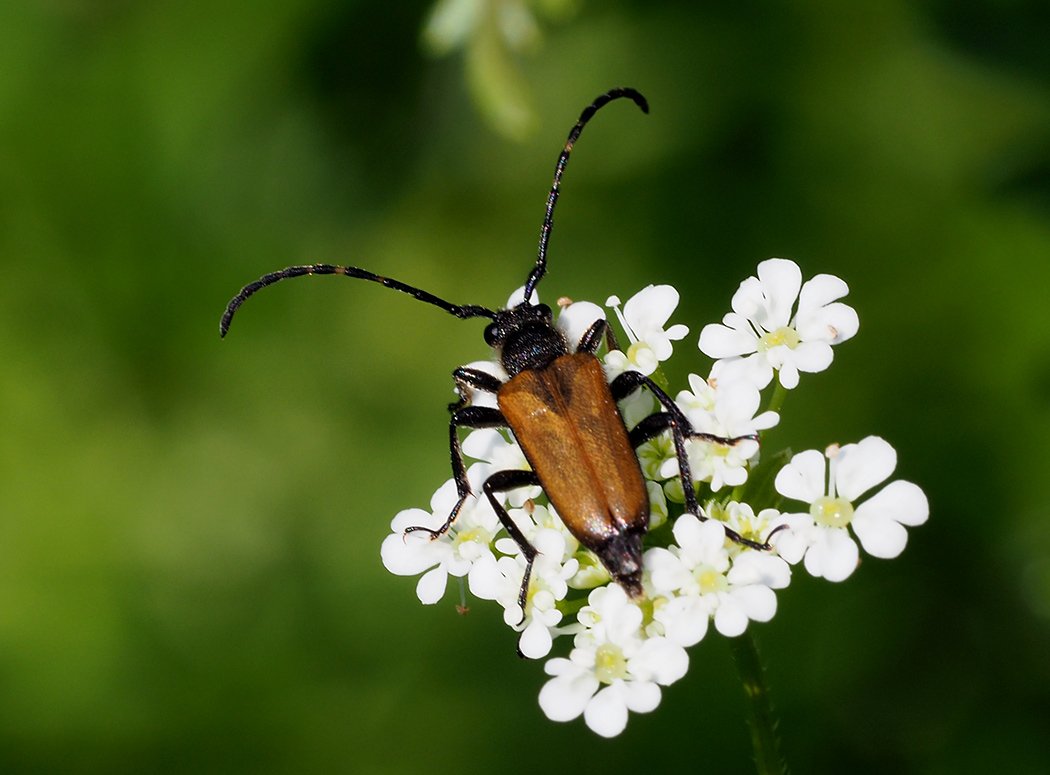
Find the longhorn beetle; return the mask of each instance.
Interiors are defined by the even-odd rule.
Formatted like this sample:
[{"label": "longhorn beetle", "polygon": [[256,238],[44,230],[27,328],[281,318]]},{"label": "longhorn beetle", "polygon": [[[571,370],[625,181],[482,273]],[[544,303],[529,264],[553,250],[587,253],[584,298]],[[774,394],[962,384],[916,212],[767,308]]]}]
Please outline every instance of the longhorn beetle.
[{"label": "longhorn beetle", "polygon": [[[409,527],[439,537],[450,528],[467,499],[472,496],[458,434],[459,429],[510,428],[532,469],[493,472],[481,486],[495,513],[528,561],[518,599],[524,613],[532,565],[537,553],[497,498],[497,494],[529,485],[540,485],[571,534],[585,547],[595,553],[611,575],[633,598],[642,596],[642,539],[649,525],[649,499],[634,448],[668,430],[672,434],[688,513],[701,514],[692,482],[685,440],[693,437],[728,446],[756,436],[725,438],[695,431],[674,400],[649,378],[636,371],[623,372],[609,384],[595,352],[608,330],[604,318],[593,323],[573,349],[554,325],[549,305],[528,303],[546,270],[548,247],[561,180],[575,142],[592,116],[611,101],[626,97],[648,114],[648,101],[633,88],[616,88],[602,95],[582,111],[557,160],[540,235],[537,259],[527,278],[522,301],[508,309],[493,310],[479,305],[456,305],[416,287],[356,267],[320,264],[289,267],[266,275],[243,288],[228,304],[220,322],[220,336],[225,336],[235,313],[245,300],[264,287],[295,276],[333,274],[374,282],[407,294],[462,319],[481,317],[491,321],[484,330],[485,342],[496,351],[509,378],[505,382],[481,370],[461,366],[452,372],[460,400],[450,405],[449,442],[452,472],[459,498],[441,528]],[[643,387],[652,393],[664,410],[648,416],[628,432],[616,403]],[[496,394],[498,409],[471,405],[470,398],[473,389]],[[727,535],[737,543],[768,550],[770,545],[753,542],[726,528]]]}]

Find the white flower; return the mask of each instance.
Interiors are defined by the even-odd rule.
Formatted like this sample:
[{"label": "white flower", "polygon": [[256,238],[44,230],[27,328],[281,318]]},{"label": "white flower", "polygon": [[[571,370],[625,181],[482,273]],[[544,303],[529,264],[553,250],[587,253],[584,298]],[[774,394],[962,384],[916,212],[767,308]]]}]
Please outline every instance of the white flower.
[{"label": "white flower", "polygon": [[[688,380],[693,391],[681,391],[675,401],[683,411],[696,431],[726,438],[735,438],[752,435],[777,425],[780,415],[770,410],[756,415],[760,402],[760,390],[751,382],[740,380],[730,383],[712,380],[706,381],[691,373]],[[747,439],[730,445],[693,438],[686,442],[694,481],[709,481],[712,492],[718,492],[724,485],[737,486],[747,481],[748,464],[759,452],[758,441]],[[667,479],[678,474],[677,458],[664,461],[660,474]]]},{"label": "white flower", "polygon": [[570,350],[575,350],[583,336],[600,319],[605,319],[604,310],[598,305],[588,301],[571,302],[560,309],[556,322],[556,327],[565,338]]},{"label": "white flower", "polygon": [[[741,537],[762,544],[767,542],[776,529],[783,521],[783,515],[774,508],[765,508],[756,515],[750,504],[731,501],[724,505],[712,504],[706,511],[707,515],[722,522]],[[729,546],[732,555],[734,548],[743,552],[744,547],[732,542]]]},{"label": "white flower", "polygon": [[[773,258],[758,264],[757,276],[743,280],[732,300],[733,312],[726,315],[721,324],[708,324],[701,332],[699,347],[706,355],[718,359],[711,374],[720,379],[746,378],[762,389],[771,382],[774,369],[778,371],[781,385],[788,390],[797,386],[800,372],[818,372],[827,368],[833,360],[832,346],[856,335],[859,325],[856,312],[846,304],[835,301],[849,293],[845,281],[831,275],[821,273],[802,285],[800,268],[793,261]],[[792,318],[792,311],[797,299],[799,307]]]},{"label": "white flower", "polygon": [[[479,471],[478,479],[483,482],[492,473],[505,470],[530,470],[531,468],[520,446],[515,441],[510,441],[498,430],[490,428],[475,429],[465,437],[461,444],[461,449],[466,456],[482,462]],[[520,506],[528,500],[540,497],[542,490],[539,486],[526,486],[511,490],[504,494],[512,505]]]},{"label": "white flower", "polygon": [[670,285],[649,285],[626,302],[621,313],[619,299],[614,295],[605,302],[614,309],[631,343],[626,352],[614,351],[607,354],[605,358],[606,371],[610,380],[618,374],[628,370],[638,371],[645,375],[653,374],[660,362],[670,358],[673,350],[671,340],[679,340],[688,335],[688,328],[680,323],[665,329],[665,324],[679,303],[679,293]]},{"label": "white flower", "polygon": [[823,456],[818,450],[808,450],[793,456],[790,463],[779,472],[775,481],[776,490],[786,497],[810,504],[809,513],[786,513],[784,521],[788,528],[775,534],[771,540],[780,555],[793,564],[805,558],[805,567],[812,575],[840,582],[850,575],[858,563],[858,550],[850,531],[856,536],[867,553],[879,558],[894,558],[904,550],[907,539],[906,526],[916,526],[926,522],[929,512],[928,499],[917,485],[901,480],[894,481],[859,505],[853,505],[865,493],[888,478],[896,467],[896,452],[884,439],[870,435],[857,444],[829,447]]},{"label": "white flower", "polygon": [[497,549],[507,553],[497,560],[491,555],[482,558],[472,566],[469,577],[469,590],[478,598],[496,600],[504,609],[504,622],[521,633],[518,649],[523,656],[534,659],[546,656],[550,651],[554,637],[560,634],[561,613],[557,608],[557,602],[565,598],[568,591],[568,580],[578,572],[579,562],[571,556],[578,545],[562,526],[538,526],[546,520],[541,512],[548,512],[543,506],[536,506],[531,517],[522,509],[512,510],[510,515],[537,551],[531,574],[524,615],[519,604],[519,596],[527,561],[512,539],[504,538],[497,541]]},{"label": "white flower", "polygon": [[708,616],[713,617],[716,629],[722,634],[731,637],[739,635],[745,630],[749,620],[768,621],[776,612],[776,598],[772,589],[786,587],[790,579],[790,569],[781,558],[746,548],[733,558],[728,550],[724,526],[714,518],[701,522],[696,516],[686,513],[677,520],[673,530],[677,546],[650,549],[645,556],[645,565],[650,570],[652,589],[670,599],[654,613],[654,618],[662,621],[668,638],[683,645],[692,645],[705,635]]},{"label": "white flower", "polygon": [[[491,543],[502,526],[486,498],[468,497],[450,529],[436,539],[430,531],[436,531],[445,523],[458,498],[454,480],[449,479],[437,490],[431,500],[431,512],[416,508],[400,511],[391,522],[392,533],[382,542],[381,555],[384,566],[396,575],[414,575],[423,573],[417,585],[417,595],[423,604],[437,603],[445,592],[448,576],[461,577],[467,574],[475,562],[486,556],[492,557]],[[409,527],[421,527],[426,529],[406,532]]]},{"label": "white flower", "polygon": [[622,732],[626,725],[629,711],[648,712],[656,708],[661,698],[660,685],[668,685],[685,675],[688,667],[688,657],[684,649],[662,637],[645,638],[641,628],[643,617],[642,610],[630,600],[620,586],[614,584],[592,591],[578,618],[586,629],[576,636],[575,646],[568,659],[556,658],[546,662],[545,671],[553,677],[541,689],[539,703],[545,714],[554,721],[568,721],[583,715],[587,726],[604,737],[612,737]]}]

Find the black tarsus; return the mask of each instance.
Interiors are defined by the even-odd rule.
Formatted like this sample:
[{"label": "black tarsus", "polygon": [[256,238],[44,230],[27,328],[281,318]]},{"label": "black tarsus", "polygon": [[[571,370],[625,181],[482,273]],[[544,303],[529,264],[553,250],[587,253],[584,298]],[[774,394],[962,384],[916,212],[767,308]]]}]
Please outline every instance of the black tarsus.
[{"label": "black tarsus", "polygon": [[556,164],[553,183],[547,199],[545,216],[541,231],[537,260],[526,281],[523,299],[527,303],[546,270],[546,258],[550,235],[553,225],[553,214],[560,192],[561,180],[571,152],[574,145],[586,125],[595,113],[611,101],[621,98],[629,98],[645,113],[649,113],[649,106],[645,97],[635,89],[627,87],[618,87],[596,98],[593,103],[583,110],[578,121],[570,131],[564,147]]},{"label": "black tarsus", "polygon": [[308,275],[321,275],[336,274],[355,279],[367,280],[410,295],[414,298],[438,307],[461,319],[477,317],[495,318],[495,312],[485,307],[477,305],[456,305],[423,290],[391,278],[385,277],[357,267],[323,264],[293,266],[270,273],[247,285],[229,301],[220,321],[220,336],[224,337],[228,331],[233,317],[238,308],[251,296],[263,288],[286,279]]},{"label": "black tarsus", "polygon": [[411,526],[405,529],[405,533],[420,531],[429,533],[432,539],[436,539],[447,532],[456,519],[466,500],[472,494],[458,434],[458,428],[476,429],[506,427],[506,421],[499,409],[466,405],[454,406],[449,425],[449,436],[450,458],[453,477],[456,485],[458,499],[443,525],[436,530],[422,526]]}]

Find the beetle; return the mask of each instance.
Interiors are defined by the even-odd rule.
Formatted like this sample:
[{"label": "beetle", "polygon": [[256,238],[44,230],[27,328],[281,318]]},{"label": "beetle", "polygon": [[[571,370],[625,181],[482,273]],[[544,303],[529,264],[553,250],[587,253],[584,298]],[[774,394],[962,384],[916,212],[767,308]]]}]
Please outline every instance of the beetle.
[{"label": "beetle", "polygon": [[[636,89],[621,87],[601,95],[582,111],[558,158],[542,224],[537,259],[526,280],[521,303],[496,311],[480,305],[456,305],[421,289],[358,267],[323,264],[292,266],[264,276],[243,288],[228,304],[220,322],[220,335],[225,337],[236,310],[257,291],[282,280],[307,275],[338,275],[378,283],[438,307],[460,319],[480,317],[490,320],[483,334],[508,376],[506,381],[476,368],[459,367],[452,374],[460,399],[450,405],[449,440],[451,467],[459,499],[440,528],[410,527],[407,531],[427,531],[436,539],[450,528],[467,499],[475,495],[469,484],[459,438],[459,429],[509,428],[532,469],[494,471],[481,488],[505,529],[528,561],[518,599],[524,614],[532,566],[537,553],[500,502],[499,494],[521,487],[540,485],[571,534],[598,557],[612,578],[634,598],[642,597],[642,541],[649,523],[649,498],[634,449],[668,430],[672,435],[688,512],[701,516],[691,477],[686,442],[691,437],[729,446],[756,435],[726,438],[696,431],[669,395],[644,374],[627,370],[608,383],[596,352],[603,338],[614,348],[612,335],[604,318],[593,323],[573,348],[554,324],[550,306],[529,302],[546,271],[548,247],[563,174],[576,140],[595,113],[614,100],[626,98],[648,114],[648,101]],[[628,431],[616,404],[641,388],[649,389],[662,408]],[[473,390],[495,394],[498,408],[471,405]],[[726,527],[730,540],[766,551],[770,546],[749,540]]]}]

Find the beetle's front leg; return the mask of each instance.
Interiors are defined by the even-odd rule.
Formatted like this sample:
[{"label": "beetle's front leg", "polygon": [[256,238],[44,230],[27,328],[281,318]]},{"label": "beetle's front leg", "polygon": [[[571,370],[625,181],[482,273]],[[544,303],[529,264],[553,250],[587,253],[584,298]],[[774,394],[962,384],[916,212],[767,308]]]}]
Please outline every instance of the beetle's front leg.
[{"label": "beetle's front leg", "polygon": [[496,393],[503,384],[500,379],[484,371],[467,367],[457,367],[452,374],[460,400],[449,405],[449,411],[454,412],[458,409],[467,406],[471,403],[469,399],[471,389],[480,390],[491,393]]},{"label": "beetle's front leg", "polygon": [[612,328],[604,318],[599,318],[590,326],[577,345],[576,352],[585,352],[594,356],[604,334],[607,350],[612,351],[620,349]]},{"label": "beetle's front leg", "polygon": [[436,530],[420,526],[410,526],[405,532],[423,531],[431,533],[431,539],[436,539],[448,531],[471,492],[458,434],[459,427],[477,429],[482,428],[507,427],[506,421],[497,409],[469,406],[470,389],[496,393],[503,384],[498,378],[482,370],[466,367],[457,367],[452,374],[460,399],[448,407],[452,415],[449,426],[449,442],[452,473],[456,484],[458,499],[443,525]]}]

